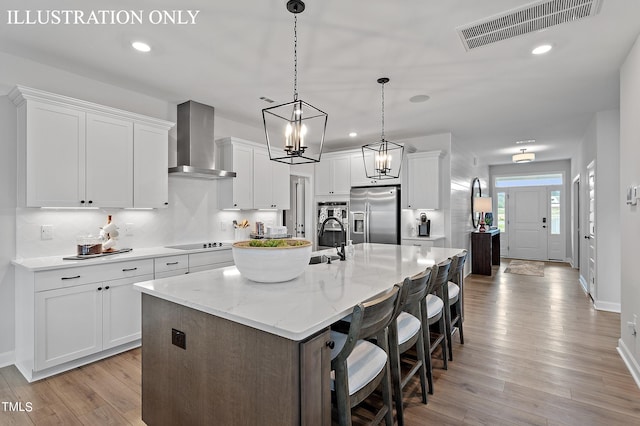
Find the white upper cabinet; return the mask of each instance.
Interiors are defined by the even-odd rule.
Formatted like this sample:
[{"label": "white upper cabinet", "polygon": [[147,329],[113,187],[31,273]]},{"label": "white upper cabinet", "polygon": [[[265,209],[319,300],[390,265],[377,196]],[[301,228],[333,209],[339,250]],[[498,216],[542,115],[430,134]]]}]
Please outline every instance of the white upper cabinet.
[{"label": "white upper cabinet", "polygon": [[[350,171],[351,181],[351,187],[363,186],[397,185],[401,184],[401,178],[381,179],[374,179],[366,177],[366,172],[363,155],[360,151],[359,153],[351,154],[350,161],[351,167]],[[373,156],[373,152],[365,154],[368,156]],[[368,161],[369,165],[373,163],[372,161]]]},{"label": "white upper cabinet", "polygon": [[79,100],[19,86],[10,91],[9,97],[18,107],[18,187],[20,204],[29,207],[160,207],[167,201],[167,168],[168,132],[173,123]]},{"label": "white upper cabinet", "polygon": [[417,209],[440,209],[440,160],[444,154],[442,151],[431,151],[412,153],[407,155],[406,168],[405,172],[407,177],[403,190],[407,192],[406,199],[406,204],[402,208]]},{"label": "white upper cabinet", "polygon": [[133,198],[135,207],[163,207],[168,205],[168,175],[167,171],[168,163],[168,133],[166,129],[139,123],[134,123],[134,130],[133,183]]},{"label": "white upper cabinet", "polygon": [[218,181],[218,207],[221,209],[253,209],[253,176],[254,172],[253,157],[253,147],[238,140],[231,138],[227,138],[215,142],[218,153],[216,156],[216,167],[220,169],[234,171],[236,174],[236,178],[222,179]]},{"label": "white upper cabinet", "polygon": [[285,210],[290,208],[289,178],[290,172],[290,167],[283,163],[271,161],[267,149],[263,146],[256,143],[236,138],[227,138],[216,141],[216,145],[218,152],[216,156],[217,167],[222,169],[236,171],[236,178],[218,180],[218,191],[219,209],[274,209]]},{"label": "white upper cabinet", "polygon": [[129,120],[89,113],[86,116],[86,164],[85,168],[86,186],[86,202],[89,206],[110,207],[133,207],[133,157],[134,153],[133,140],[133,122]]},{"label": "white upper cabinet", "polygon": [[20,198],[26,197],[26,205],[36,207],[51,207],[80,206],[80,201],[85,198],[85,142],[86,138],[85,125],[85,112],[77,109],[33,101],[20,107],[18,113],[19,149],[19,167],[21,179]]},{"label": "white upper cabinet", "polygon": [[254,204],[254,208],[259,209],[274,209],[288,210],[290,207],[290,194],[289,185],[290,167],[286,164],[274,161],[271,161],[267,149],[254,148],[254,174],[253,178]]},{"label": "white upper cabinet", "polygon": [[321,156],[321,161],[315,164],[315,196],[338,195],[349,195],[351,186],[351,161],[350,154],[343,154],[335,155],[327,154]]}]

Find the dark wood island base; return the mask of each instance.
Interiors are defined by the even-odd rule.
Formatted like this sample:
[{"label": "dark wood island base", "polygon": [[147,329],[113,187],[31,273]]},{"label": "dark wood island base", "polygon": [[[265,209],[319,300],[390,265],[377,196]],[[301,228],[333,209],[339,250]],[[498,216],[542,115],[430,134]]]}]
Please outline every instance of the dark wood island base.
[{"label": "dark wood island base", "polygon": [[[330,366],[329,331],[325,330],[302,342],[294,341],[146,294],[142,294],[142,420],[150,426],[186,424],[191,425],[330,425]],[[184,332],[185,349],[172,344],[172,329]]]}]

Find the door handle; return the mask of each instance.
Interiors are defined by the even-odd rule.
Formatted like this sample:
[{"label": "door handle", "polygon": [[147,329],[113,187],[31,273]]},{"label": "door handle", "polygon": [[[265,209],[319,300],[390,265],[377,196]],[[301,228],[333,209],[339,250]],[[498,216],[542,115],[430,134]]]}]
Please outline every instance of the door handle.
[{"label": "door handle", "polygon": [[586,239],[590,239],[590,236],[586,235],[583,237]]}]

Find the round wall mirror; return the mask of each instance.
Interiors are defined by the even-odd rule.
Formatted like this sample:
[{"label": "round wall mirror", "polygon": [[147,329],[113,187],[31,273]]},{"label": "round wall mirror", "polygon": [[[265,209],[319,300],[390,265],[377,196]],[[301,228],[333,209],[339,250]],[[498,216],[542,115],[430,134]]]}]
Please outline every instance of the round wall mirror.
[{"label": "round wall mirror", "polygon": [[481,212],[474,212],[474,198],[483,196],[482,195],[479,177],[475,177],[472,182],[471,189],[470,205],[471,209],[472,225],[475,230],[479,226]]}]

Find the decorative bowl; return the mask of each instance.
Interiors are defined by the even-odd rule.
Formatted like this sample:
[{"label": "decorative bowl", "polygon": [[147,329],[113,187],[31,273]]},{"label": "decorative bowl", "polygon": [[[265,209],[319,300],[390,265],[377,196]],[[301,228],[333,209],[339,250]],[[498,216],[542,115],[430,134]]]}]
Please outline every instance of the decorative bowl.
[{"label": "decorative bowl", "polygon": [[312,250],[311,242],[306,240],[286,239],[276,240],[258,240],[240,241],[233,244],[232,251],[235,264],[241,275],[250,280],[263,283],[283,282],[291,280],[302,274],[309,263]]}]

